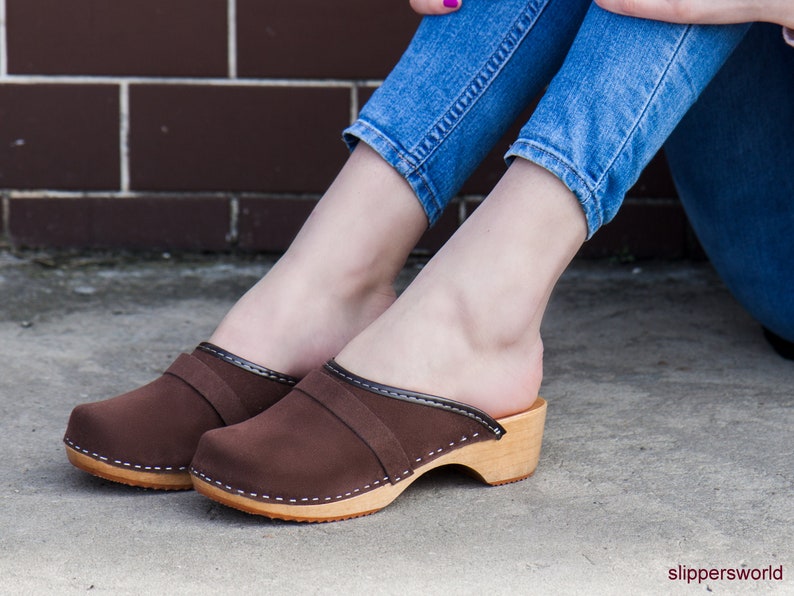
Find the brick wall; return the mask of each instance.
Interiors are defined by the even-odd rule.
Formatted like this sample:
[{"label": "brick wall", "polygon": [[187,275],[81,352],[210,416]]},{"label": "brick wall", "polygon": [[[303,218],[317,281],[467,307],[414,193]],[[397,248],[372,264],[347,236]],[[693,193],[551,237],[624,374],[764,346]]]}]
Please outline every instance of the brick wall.
[{"label": "brick wall", "polygon": [[[257,0],[0,0],[0,113],[0,178],[2,243],[14,247],[282,251],[348,155],[339,135],[399,57],[418,22],[404,0],[374,4],[369,0],[326,3],[310,0],[280,2]],[[644,256],[672,256],[686,253],[689,234],[663,162],[656,159],[633,191],[621,216],[583,251],[592,255],[627,252]],[[422,249],[435,250],[473,208],[505,169],[500,158],[510,141],[509,134],[480,168],[441,221],[422,241]]]}]

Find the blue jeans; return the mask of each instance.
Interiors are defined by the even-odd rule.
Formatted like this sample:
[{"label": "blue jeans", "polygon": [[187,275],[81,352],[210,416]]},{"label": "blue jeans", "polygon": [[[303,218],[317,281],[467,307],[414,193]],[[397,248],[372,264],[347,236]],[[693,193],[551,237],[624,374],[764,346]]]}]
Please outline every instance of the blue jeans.
[{"label": "blue jeans", "polygon": [[467,0],[455,15],[424,18],[412,42],[391,74],[363,108],[358,119],[344,134],[351,148],[360,139],[372,147],[407,180],[414,190],[432,225],[461,186],[521,112],[549,82],[562,63],[585,14],[589,0]]},{"label": "blue jeans", "polygon": [[[520,157],[539,164],[559,177],[578,198],[587,221],[589,237],[614,217],[630,187],[744,37],[750,26],[683,26],[627,18],[608,13],[584,0],[468,0],[455,15],[425,18],[405,55],[344,136],[351,147],[362,139],[408,180],[432,225],[456,192],[522,109],[548,85],[545,95],[505,157],[509,160]],[[690,174],[677,170],[686,206],[699,199],[699,191],[687,192],[683,179],[691,180],[703,158],[691,159],[699,144],[689,144],[689,158],[683,143],[670,149],[690,165]],[[778,324],[772,330],[787,337]]]},{"label": "blue jeans", "polygon": [[446,16],[425,18],[400,62],[361,112],[357,121],[344,134],[351,148],[360,139],[372,147],[410,182],[432,225],[455,193],[520,112],[551,82],[547,92],[506,158],[523,157],[554,172],[578,196],[587,217],[589,236],[613,218],[629,188],[744,35],[747,26],[700,27],[672,25],[617,16],[583,0],[468,0],[458,12]]},{"label": "blue jeans", "polygon": [[734,295],[755,318],[778,335],[794,343],[794,49],[782,43],[779,26],[755,23],[732,56],[681,122],[664,147],[681,200],[697,235],[715,268]]}]

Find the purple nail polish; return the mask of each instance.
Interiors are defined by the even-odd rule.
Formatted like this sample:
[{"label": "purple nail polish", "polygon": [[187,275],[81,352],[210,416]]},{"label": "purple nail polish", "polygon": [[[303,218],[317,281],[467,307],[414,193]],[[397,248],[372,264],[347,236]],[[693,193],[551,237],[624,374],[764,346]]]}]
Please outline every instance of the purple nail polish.
[{"label": "purple nail polish", "polygon": [[448,8],[457,8],[459,3],[458,0],[443,0],[443,5]]}]

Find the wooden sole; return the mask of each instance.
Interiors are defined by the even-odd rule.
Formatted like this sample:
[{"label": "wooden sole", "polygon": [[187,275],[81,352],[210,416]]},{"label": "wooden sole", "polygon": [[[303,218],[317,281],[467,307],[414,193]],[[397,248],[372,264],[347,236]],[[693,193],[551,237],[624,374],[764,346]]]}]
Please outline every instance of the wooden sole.
[{"label": "wooden sole", "polygon": [[546,401],[539,397],[528,411],[498,420],[507,432],[502,439],[474,443],[450,452],[416,469],[412,475],[394,485],[388,484],[352,498],[318,505],[303,505],[276,503],[258,500],[229,492],[194,475],[193,486],[200,493],[220,503],[245,512],[277,519],[306,522],[320,522],[337,521],[371,514],[387,506],[423,474],[440,466],[451,465],[463,467],[465,471],[489,485],[501,485],[525,479],[534,473],[539,460],[546,413]]},{"label": "wooden sole", "polygon": [[150,472],[124,468],[106,463],[79,452],[67,445],[65,445],[67,456],[72,465],[90,474],[115,482],[137,487],[164,490],[188,490],[194,488],[189,471],[167,472]]}]

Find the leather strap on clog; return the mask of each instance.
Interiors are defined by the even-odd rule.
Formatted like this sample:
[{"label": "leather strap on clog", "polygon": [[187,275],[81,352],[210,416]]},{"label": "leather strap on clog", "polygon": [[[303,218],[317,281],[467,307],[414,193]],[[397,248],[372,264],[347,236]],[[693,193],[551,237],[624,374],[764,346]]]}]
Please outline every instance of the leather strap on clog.
[{"label": "leather strap on clog", "polygon": [[245,359],[208,342],[202,342],[197,347],[197,349],[212,355],[218,358],[256,375],[280,383],[290,386],[296,385],[299,380],[295,377],[289,376],[267,368]]},{"label": "leather strap on clog", "polygon": [[386,397],[438,408],[464,416],[476,421],[489,431],[498,440],[502,438],[507,431],[496,420],[481,410],[473,406],[442,397],[407,390],[381,384],[361,377],[345,369],[332,359],[325,364],[324,368],[346,382],[376,394]]},{"label": "leather strap on clog", "polygon": [[393,485],[413,473],[410,461],[398,439],[390,429],[363,403],[340,382],[317,371],[312,371],[300,384],[296,389],[316,401],[332,413],[363,441],[376,456]]},{"label": "leather strap on clog", "polygon": [[193,356],[182,353],[164,373],[178,378],[192,387],[213,407],[226,425],[232,425],[248,419],[250,415],[237,395],[222,378],[215,373],[211,368]]}]

